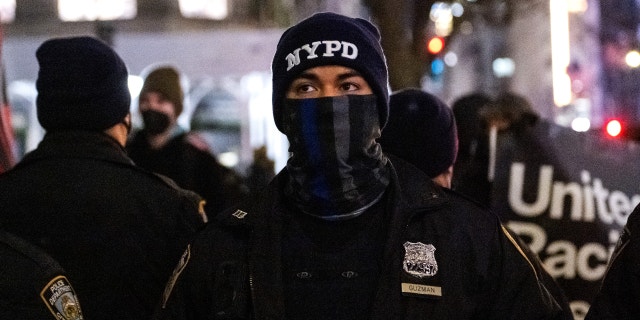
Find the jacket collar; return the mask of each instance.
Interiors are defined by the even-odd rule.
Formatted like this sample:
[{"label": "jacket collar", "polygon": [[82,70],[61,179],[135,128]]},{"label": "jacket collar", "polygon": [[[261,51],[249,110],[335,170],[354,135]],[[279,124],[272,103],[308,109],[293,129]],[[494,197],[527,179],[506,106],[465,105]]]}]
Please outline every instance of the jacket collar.
[{"label": "jacket collar", "polygon": [[133,165],[132,161],[127,155],[123,147],[115,140],[102,132],[82,131],[61,131],[55,132],[47,133],[36,149],[25,155],[20,163],[15,167],[23,166],[39,160],[54,158],[80,158],[93,159],[119,163],[126,165]]},{"label": "jacket collar", "polygon": [[414,211],[442,205],[448,201],[448,197],[443,188],[434,183],[426,174],[416,167],[409,163],[393,155],[387,154],[393,169],[392,172],[395,173],[392,177],[393,195],[395,196],[391,202],[400,204],[406,209],[410,211]]}]

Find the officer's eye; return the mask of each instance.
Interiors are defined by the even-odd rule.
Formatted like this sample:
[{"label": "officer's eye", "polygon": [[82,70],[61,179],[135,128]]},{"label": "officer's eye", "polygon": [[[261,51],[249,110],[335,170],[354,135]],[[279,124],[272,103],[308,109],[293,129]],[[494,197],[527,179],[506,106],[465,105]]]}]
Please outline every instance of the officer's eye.
[{"label": "officer's eye", "polygon": [[301,84],[296,87],[296,91],[302,93],[307,93],[311,92],[316,91],[316,88],[313,86],[309,84]]},{"label": "officer's eye", "polygon": [[361,88],[360,87],[358,84],[350,82],[346,82],[346,83],[341,84],[341,90],[349,92],[353,91],[357,91]]}]

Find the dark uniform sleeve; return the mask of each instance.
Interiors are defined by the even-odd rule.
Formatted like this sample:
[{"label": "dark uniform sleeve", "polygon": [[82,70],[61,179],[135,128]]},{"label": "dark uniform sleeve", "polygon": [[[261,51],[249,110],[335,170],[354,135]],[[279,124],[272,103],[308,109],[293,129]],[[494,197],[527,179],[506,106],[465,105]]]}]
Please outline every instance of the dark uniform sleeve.
[{"label": "dark uniform sleeve", "polygon": [[162,299],[153,319],[170,319],[175,320],[198,319],[249,319],[249,294],[247,266],[243,258],[246,254],[243,240],[239,240],[238,233],[232,235],[225,230],[217,228],[214,221],[200,232],[194,241],[187,248],[183,254],[166,286]]},{"label": "dark uniform sleeve", "polygon": [[626,225],[619,239],[609,264],[607,272],[602,282],[601,288],[593,301],[585,319],[589,320],[602,319],[614,319],[618,320],[633,319],[640,317],[640,231],[640,204],[634,210],[629,217]]},{"label": "dark uniform sleeve", "polygon": [[188,317],[185,296],[187,292],[184,292],[186,284],[184,279],[185,275],[183,274],[188,267],[192,267],[189,264],[191,257],[191,245],[189,245],[181,257],[178,263],[165,287],[160,304],[156,310],[153,319],[176,319],[174,320],[190,319],[194,317]]},{"label": "dark uniform sleeve", "polygon": [[49,319],[65,319],[82,320],[83,316],[78,298],[71,284],[64,271],[56,261],[41,249],[14,235],[0,231],[0,283],[0,319],[44,320]]},{"label": "dark uniform sleeve", "polygon": [[573,315],[569,301],[564,291],[552,276],[547,272],[537,254],[534,253],[523,240],[505,226],[503,230],[507,236],[516,241],[518,246],[522,251],[524,257],[528,260],[535,270],[538,276],[539,280],[549,292],[560,306],[562,309],[565,315],[564,319],[573,319]]},{"label": "dark uniform sleeve", "polygon": [[509,232],[505,227],[501,227],[499,238],[502,254],[500,258],[495,260],[493,267],[501,271],[496,273],[500,277],[493,280],[492,289],[496,294],[489,303],[487,312],[491,315],[490,319],[573,319],[568,303],[561,290],[555,283],[550,275],[545,271],[540,262],[520,240]]}]

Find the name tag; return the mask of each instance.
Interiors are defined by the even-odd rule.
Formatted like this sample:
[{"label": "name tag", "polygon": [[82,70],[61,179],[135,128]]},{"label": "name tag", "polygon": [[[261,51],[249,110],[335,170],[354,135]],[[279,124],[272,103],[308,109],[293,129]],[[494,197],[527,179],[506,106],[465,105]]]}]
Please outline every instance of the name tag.
[{"label": "name tag", "polygon": [[409,283],[402,283],[402,292],[405,293],[421,295],[442,297],[442,291],[441,287]]}]

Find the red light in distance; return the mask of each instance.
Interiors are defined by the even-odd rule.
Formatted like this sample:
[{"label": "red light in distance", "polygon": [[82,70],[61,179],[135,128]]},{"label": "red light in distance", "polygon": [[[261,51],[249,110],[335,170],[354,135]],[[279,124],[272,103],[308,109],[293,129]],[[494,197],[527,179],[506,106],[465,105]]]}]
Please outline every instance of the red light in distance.
[{"label": "red light in distance", "polygon": [[444,44],[444,39],[440,37],[432,37],[427,44],[427,48],[430,53],[433,54],[437,54],[441,52],[444,48],[445,42]]},{"label": "red light in distance", "polygon": [[622,126],[620,122],[620,121],[613,119],[615,120],[610,120],[606,125],[606,131],[608,135],[612,137],[616,137],[619,136],[622,130]]}]

